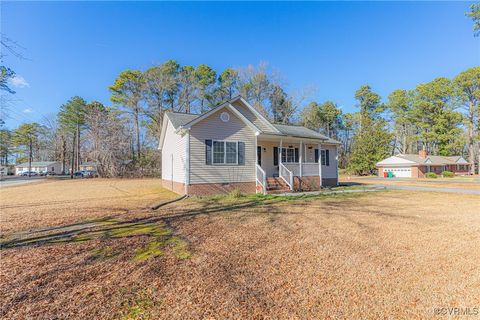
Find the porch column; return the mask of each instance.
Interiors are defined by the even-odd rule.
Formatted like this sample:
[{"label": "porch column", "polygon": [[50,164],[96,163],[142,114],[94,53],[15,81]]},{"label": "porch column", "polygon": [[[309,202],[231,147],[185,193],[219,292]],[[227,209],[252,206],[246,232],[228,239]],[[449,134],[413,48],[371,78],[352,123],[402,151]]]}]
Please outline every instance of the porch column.
[{"label": "porch column", "polygon": [[279,164],[282,164],[282,156],[283,152],[282,148],[283,144],[283,140],[281,138],[280,142],[279,155],[278,154],[279,160]]},{"label": "porch column", "polygon": [[303,175],[303,142],[301,139],[300,143],[300,147],[299,154],[300,152],[299,159],[299,176],[302,177]]},{"label": "porch column", "polygon": [[323,186],[322,179],[322,164],[321,149],[321,145],[319,142],[318,147],[318,156],[319,156],[318,160],[319,168],[319,186],[321,187]]}]

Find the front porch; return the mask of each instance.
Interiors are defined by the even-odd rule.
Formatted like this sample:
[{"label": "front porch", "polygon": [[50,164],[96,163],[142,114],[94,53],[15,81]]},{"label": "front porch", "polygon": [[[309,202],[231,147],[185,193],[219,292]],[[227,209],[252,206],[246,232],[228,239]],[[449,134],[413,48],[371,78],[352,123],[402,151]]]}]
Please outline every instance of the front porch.
[{"label": "front porch", "polygon": [[271,193],[288,192],[304,190],[318,190],[323,186],[322,181],[322,165],[329,165],[329,149],[322,149],[321,140],[312,139],[271,137],[259,136],[257,140],[256,167],[256,185],[257,193]]}]

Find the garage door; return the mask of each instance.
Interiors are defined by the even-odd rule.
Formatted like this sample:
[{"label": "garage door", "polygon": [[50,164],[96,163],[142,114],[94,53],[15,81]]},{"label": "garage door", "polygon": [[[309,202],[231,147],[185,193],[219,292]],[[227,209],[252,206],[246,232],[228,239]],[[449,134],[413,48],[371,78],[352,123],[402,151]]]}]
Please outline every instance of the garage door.
[{"label": "garage door", "polygon": [[400,168],[385,168],[384,171],[391,172],[393,173],[394,177],[405,178],[405,177],[408,178],[412,177],[411,168],[409,167],[404,167]]}]

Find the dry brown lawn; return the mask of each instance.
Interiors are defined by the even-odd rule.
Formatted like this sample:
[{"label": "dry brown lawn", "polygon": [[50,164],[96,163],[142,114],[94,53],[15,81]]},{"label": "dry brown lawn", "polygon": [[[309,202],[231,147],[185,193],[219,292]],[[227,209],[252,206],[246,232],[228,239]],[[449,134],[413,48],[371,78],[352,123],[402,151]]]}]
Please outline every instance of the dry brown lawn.
[{"label": "dry brown lawn", "polygon": [[[44,183],[1,190],[3,246],[1,253],[1,277],[0,296],[2,317],[6,319],[107,319],[290,318],[308,319],[335,318],[375,319],[380,318],[433,318],[435,307],[480,307],[480,197],[469,195],[399,191],[304,198],[289,200],[256,197],[192,199],[171,204],[154,211],[145,209],[150,203],[175,196],[161,189],[155,180],[89,180]],[[37,201],[25,196],[29,192],[42,192],[48,189],[66,192],[50,201],[36,193]],[[66,226],[62,229],[38,230],[40,226]],[[20,233],[33,227],[36,231]]]}]

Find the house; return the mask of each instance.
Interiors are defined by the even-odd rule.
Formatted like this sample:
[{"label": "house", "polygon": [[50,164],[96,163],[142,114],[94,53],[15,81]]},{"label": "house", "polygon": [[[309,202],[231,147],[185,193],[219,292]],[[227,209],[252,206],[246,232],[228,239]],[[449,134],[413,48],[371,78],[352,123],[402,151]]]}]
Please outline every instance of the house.
[{"label": "house", "polygon": [[268,193],[318,189],[323,186],[335,186],[338,182],[337,151],[338,142],[310,129],[300,126],[272,124],[246,101],[239,96],[201,115],[170,112],[165,113],[159,145],[162,157],[162,178],[163,186],[179,194],[196,195],[205,195],[223,193],[236,189],[246,193]]},{"label": "house", "polygon": [[0,176],[13,175],[14,173],[14,167],[11,165],[0,165]]},{"label": "house", "polygon": [[97,171],[97,163],[95,162],[85,162],[79,165],[79,169],[82,171]]},{"label": "house", "polygon": [[[42,173],[53,172],[56,174],[61,174],[62,172],[62,167],[61,162],[51,161],[43,161],[39,162],[31,162],[31,171],[33,172],[37,172],[38,174]],[[26,163],[22,163],[15,166],[15,171],[16,175],[20,175],[24,172],[28,172],[29,170],[29,162],[24,162]]]},{"label": "house", "polygon": [[469,174],[470,164],[461,156],[436,156],[428,155],[427,152],[422,150],[417,155],[413,154],[399,154],[385,159],[377,163],[378,173],[380,177],[385,177],[386,173],[392,172],[395,177],[422,178],[429,172],[440,174],[444,171],[450,171],[458,175],[465,175]]}]

